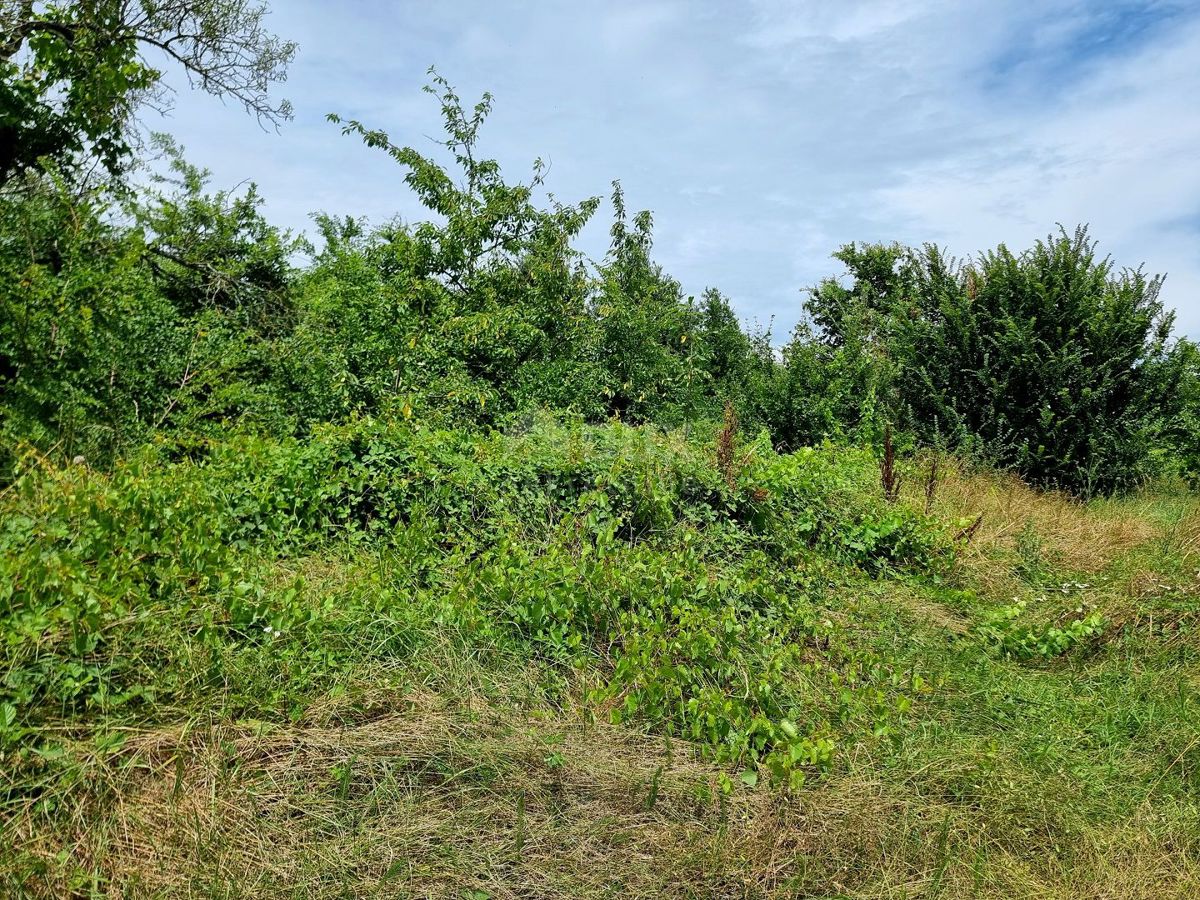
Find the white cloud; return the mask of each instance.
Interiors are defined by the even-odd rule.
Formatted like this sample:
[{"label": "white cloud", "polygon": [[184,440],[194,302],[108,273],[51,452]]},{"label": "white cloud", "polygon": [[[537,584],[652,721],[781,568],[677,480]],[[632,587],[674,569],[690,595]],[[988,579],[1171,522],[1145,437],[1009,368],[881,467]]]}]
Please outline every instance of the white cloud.
[{"label": "white cloud", "polygon": [[981,249],[1005,240],[1015,249],[1046,233],[1056,221],[1068,226],[1087,221],[1104,248],[1121,264],[1136,265],[1145,262],[1151,271],[1172,271],[1164,299],[1180,307],[1180,323],[1194,334],[1200,331],[1197,236],[1163,234],[1164,223],[1185,221],[1200,208],[1200,175],[1196,148],[1200,146],[1200,116],[1195,99],[1200,93],[1200,22],[1167,35],[1144,54],[1099,65],[1063,101],[1040,108],[1011,110],[989,124],[996,133],[996,147],[929,161],[912,167],[899,183],[875,191],[885,216],[910,234],[922,234],[964,250]]},{"label": "white cloud", "polygon": [[767,48],[777,48],[809,39],[839,42],[859,42],[895,31],[898,27],[928,15],[939,4],[912,0],[862,0],[848,3],[841,0],[822,0],[799,4],[785,0],[757,0],[751,4],[755,11],[755,25],[744,38],[749,45]]},{"label": "white cloud", "polygon": [[[275,27],[302,44],[286,93],[296,103],[297,119],[279,135],[261,133],[236,110],[185,92],[174,125],[195,160],[214,169],[222,185],[258,179],[273,216],[302,227],[310,210],[418,217],[394,164],[323,123],[325,112],[339,111],[387,130],[395,140],[431,150],[439,119],[435,102],[419,92],[427,65],[435,62],[467,102],[492,89],[497,103],[483,143],[518,178],[537,155],[551,161],[550,188],[564,201],[607,192],[611,179],[622,179],[630,207],[654,209],[658,256],[691,293],[718,285],[746,318],[776,318],[778,335],[800,315],[800,289],[838,270],[829,254],[847,240],[940,241],[960,257],[1004,241],[1018,248],[1062,223],[1086,221],[1117,261],[1171,272],[1163,299],[1180,308],[1181,325],[1200,336],[1200,173],[1195,149],[1200,140],[1200,10],[1177,14],[1167,27],[1146,33],[1147,14],[1170,4],[1050,0],[1042,4],[947,0],[759,0],[747,6],[720,2],[571,4],[545,1],[521,5],[364,1],[353,14],[314,0],[279,1]],[[608,221],[597,220],[584,235],[584,248],[595,257],[605,251]]]}]

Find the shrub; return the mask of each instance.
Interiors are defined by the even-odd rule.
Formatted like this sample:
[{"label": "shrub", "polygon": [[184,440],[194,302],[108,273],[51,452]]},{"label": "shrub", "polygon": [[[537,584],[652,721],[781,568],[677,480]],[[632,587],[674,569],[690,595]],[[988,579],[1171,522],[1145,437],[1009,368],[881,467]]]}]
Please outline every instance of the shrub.
[{"label": "shrub", "polygon": [[1036,484],[1064,488],[1085,496],[1129,489],[1153,473],[1154,452],[1170,416],[1180,367],[1168,344],[1173,320],[1158,298],[1161,279],[1136,270],[1116,271],[1110,259],[1097,257],[1096,245],[1083,227],[1041,240],[1027,253],[1016,255],[1003,246],[966,265],[958,265],[933,246],[919,251],[850,245],[839,254],[855,279],[850,289],[826,282],[809,304],[828,344],[842,349],[865,340],[860,354],[881,354],[894,361],[893,394],[888,399],[892,418],[912,429],[928,443],[950,439],[959,446],[980,447],[997,463],[1014,469]]}]

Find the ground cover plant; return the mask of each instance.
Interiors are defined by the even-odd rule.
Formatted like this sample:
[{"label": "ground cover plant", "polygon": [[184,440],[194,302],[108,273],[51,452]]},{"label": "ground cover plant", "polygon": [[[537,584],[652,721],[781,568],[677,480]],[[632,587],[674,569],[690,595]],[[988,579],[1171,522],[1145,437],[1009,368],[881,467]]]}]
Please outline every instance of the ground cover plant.
[{"label": "ground cover plant", "polygon": [[[653,895],[683,882],[695,896],[895,893],[1101,895],[1186,895],[1197,885],[1195,555],[1200,513],[1188,495],[1152,493],[1086,505],[943,461],[931,504],[916,461],[902,462],[909,486],[893,504],[884,499],[873,454],[836,447],[779,456],[765,443],[743,443],[731,492],[710,436],[542,417],[522,432],[481,436],[370,421],[291,444],[247,440],[170,463],[160,451],[106,473],[32,457],[4,497],[7,631],[4,700],[6,890],[39,894],[226,894],[605,895],[618,888]],[[988,523],[959,538],[977,508]]]},{"label": "ground cover plant", "polygon": [[[1022,255],[1001,247],[958,265],[939,249],[853,244],[837,252],[849,275],[809,290],[805,319],[786,343],[744,327],[718,289],[693,298],[654,260],[653,221],[613,185],[610,253],[593,263],[572,244],[603,201],[560,202],[546,193],[546,166],[514,183],[482,152],[490,96],[470,106],[434,71],[427,89],[442,111],[446,134],[436,153],[418,152],[370,124],[331,116],[334,128],[395,160],[430,221],[379,225],[319,214],[313,240],[272,226],[255,187],[218,191],[167,135],[140,140],[133,114],[162,76],[139,55],[139,43],[203,24],[179,63],[217,66],[200,85],[278,119],[288,108],[266,96],[295,49],[264,31],[264,6],[184,3],[2,5],[5,130],[0,179],[0,895],[19,897],[1191,897],[1200,893],[1200,508],[1196,494],[1197,348],[1174,335],[1155,277],[1115,268],[1084,229],[1054,234]],[[137,175],[139,148],[161,153],[158,175]]]}]

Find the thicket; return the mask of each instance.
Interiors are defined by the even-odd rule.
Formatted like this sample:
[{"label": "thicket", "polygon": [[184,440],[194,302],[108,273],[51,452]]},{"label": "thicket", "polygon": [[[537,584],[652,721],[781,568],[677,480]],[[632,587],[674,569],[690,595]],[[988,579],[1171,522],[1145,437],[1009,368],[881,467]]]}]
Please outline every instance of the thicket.
[{"label": "thicket", "polygon": [[962,265],[933,245],[916,250],[893,245],[849,245],[836,254],[851,274],[849,286],[827,280],[814,291],[808,306],[827,352],[874,360],[856,380],[882,399],[890,417],[926,443],[973,449],[995,464],[1012,468],[1037,484],[1060,487],[1088,496],[1128,489],[1178,462],[1165,458],[1186,446],[1194,349],[1188,341],[1171,342],[1173,318],[1159,299],[1162,277],[1148,277],[1140,270],[1116,271],[1110,259],[1100,257],[1085,227],[1070,233],[1062,229],[1019,256],[1002,246]]},{"label": "thicket", "polygon": [[[77,462],[60,467],[32,453],[22,458],[0,508],[0,597],[6,621],[0,701],[0,751],[20,775],[44,771],[65,740],[91,734],[97,722],[126,726],[161,718],[163,709],[215,708],[227,713],[284,718],[336,673],[370,658],[403,658],[435,631],[454,633],[484,654],[517,651],[559,668],[603,673],[590,693],[613,720],[656,727],[701,743],[726,763],[761,764],[796,785],[813,766],[827,765],[835,741],[848,732],[882,734],[907,707],[910,673],[893,671],[824,618],[818,605],[831,565],[864,570],[935,570],[949,559],[949,535],[920,515],[873,497],[874,462],[870,452],[835,450],[778,456],[762,439],[739,445],[735,472],[722,472],[702,442],[643,428],[540,417],[519,433],[434,430],[396,419],[320,427],[304,441],[253,438],[213,442],[189,459],[170,462],[168,449],[144,449],[105,475]],[[346,550],[401,558],[404,577],[383,589],[368,579],[348,595],[315,603],[299,577],[280,585],[276,572],[281,560]]]},{"label": "thicket", "polygon": [[850,278],[826,280],[809,292],[804,319],[780,352],[767,333],[743,330],[726,296],[710,288],[696,301],[654,261],[650,212],[629,214],[619,182],[613,184],[610,250],[601,262],[591,265],[572,243],[602,203],[597,196],[569,205],[547,196],[540,162],[525,182],[510,182],[478,146],[492,98],[468,108],[437,75],[428,89],[442,106],[448,166],[353,120],[342,129],[395,158],[431,220],[369,227],[359,220],[319,215],[317,244],[296,238],[266,222],[255,187],[236,193],[209,190],[207,173],[189,164],[169,138],[155,139],[166,171],[140,192],[105,184],[86,191],[56,168],[10,180],[0,196],[0,387],[6,472],[19,442],[104,467],[149,440],[188,441],[233,430],[283,437],[363,416],[399,417],[446,427],[501,427],[535,409],[570,410],[592,423],[613,419],[673,426],[717,419],[731,401],[745,426],[767,428],[777,448],[797,448],[832,438],[876,446],[888,424],[907,441],[956,448],[1045,484],[1087,495],[1124,490],[1164,471],[1191,473],[1195,458],[1196,351],[1188,341],[1171,339],[1172,317],[1157,298],[1161,281],[1102,260],[1084,229],[1052,236],[1019,256],[1002,247],[961,265],[935,247],[847,246],[837,254]]}]

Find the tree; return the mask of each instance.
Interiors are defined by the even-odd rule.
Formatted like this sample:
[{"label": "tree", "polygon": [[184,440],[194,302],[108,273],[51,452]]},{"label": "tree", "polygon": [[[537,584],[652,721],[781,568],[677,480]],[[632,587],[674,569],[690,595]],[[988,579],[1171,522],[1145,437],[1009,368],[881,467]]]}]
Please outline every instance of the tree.
[{"label": "tree", "polygon": [[170,299],[183,316],[191,316],[210,308],[234,314],[241,323],[259,333],[279,332],[290,320],[289,278],[292,270],[288,258],[303,247],[301,242],[266,222],[261,211],[263,200],[252,182],[239,195],[227,191],[207,192],[210,173],[185,161],[182,148],[166,135],[156,134],[152,139],[169,162],[169,173],[156,175],[139,200],[127,204],[128,211],[144,233],[147,262],[164,296]]},{"label": "tree", "polygon": [[234,99],[262,122],[276,124],[291,117],[290,104],[268,98],[271,85],[284,79],[297,45],[277,38],[265,29],[266,5],[248,0],[79,0],[75,2],[35,2],[31,0],[0,0],[0,188],[46,158],[65,171],[93,161],[114,175],[121,173],[130,156],[136,139],[132,132],[133,115],[142,105],[164,110],[170,106],[170,91],[163,83],[163,64],[180,66],[192,84],[217,97]]},{"label": "tree", "polygon": [[613,183],[612,201],[615,215],[609,252],[599,270],[592,310],[597,322],[597,354],[605,373],[605,390],[609,413],[639,421],[670,421],[693,407],[697,385],[692,349],[688,344],[698,325],[695,309],[685,301],[681,285],[652,260],[652,215],[647,209],[638,213],[627,223],[624,195],[619,182]]},{"label": "tree", "polygon": [[832,346],[841,346],[849,340],[852,333],[858,337],[871,336],[882,317],[885,321],[896,299],[903,294],[909,273],[904,263],[911,255],[909,249],[899,244],[863,244],[850,243],[832,255],[844,264],[854,279],[848,288],[835,279],[825,279],[817,287],[810,289],[805,309],[822,340]]},{"label": "tree", "polygon": [[1061,230],[1019,255],[1002,246],[967,265],[959,265],[933,245],[919,250],[879,246],[844,248],[840,255],[854,279],[848,288],[827,281],[817,295],[816,317],[830,346],[849,347],[848,336],[863,335],[862,349],[895,365],[886,410],[892,421],[911,427],[925,442],[949,441],[981,450],[994,462],[1014,469],[1036,484],[1065,488],[1085,496],[1127,489],[1151,473],[1163,432],[1171,427],[1171,405],[1184,364],[1184,354],[1171,352],[1172,317],[1159,300],[1160,279],[1136,270],[1117,271],[1110,259],[1100,257],[1085,227],[1071,233]]},{"label": "tree", "polygon": [[743,331],[727,298],[714,288],[709,288],[702,294],[698,309],[698,331],[695,339],[700,348],[700,360],[705,372],[718,394],[727,396],[746,376],[746,369],[753,355],[750,337]]},{"label": "tree", "polygon": [[[487,93],[472,107],[465,107],[451,85],[431,68],[431,83],[425,88],[440,104],[446,136],[439,142],[454,160],[450,169],[412,147],[393,143],[386,133],[332,114],[327,118],[371,147],[385,152],[406,169],[404,181],[439,222],[392,223],[377,231],[366,243],[366,253],[331,254],[328,271],[344,270],[356,256],[368,271],[355,270],[353,292],[336,290],[340,276],[326,280],[320,266],[310,281],[327,311],[347,302],[355,311],[340,322],[371,324],[353,344],[373,347],[376,358],[391,360],[386,392],[398,397],[421,396],[451,401],[464,416],[493,417],[521,403],[567,405],[597,377],[583,346],[589,331],[586,276],[582,256],[570,244],[598,207],[598,197],[567,205],[549,196],[547,204],[539,204],[537,195],[544,187],[545,166],[537,159],[529,182],[506,181],[498,162],[480,155],[479,133],[493,102]],[[385,395],[377,388],[366,393],[378,403]],[[380,382],[363,372],[357,383]],[[352,352],[362,360],[359,345]]]}]

